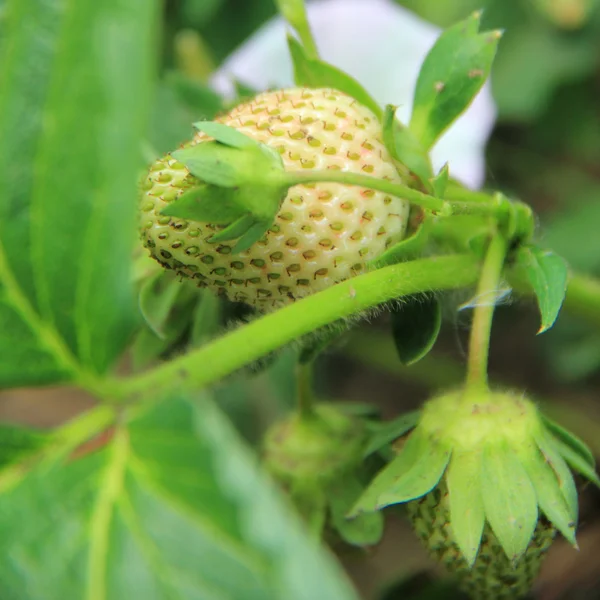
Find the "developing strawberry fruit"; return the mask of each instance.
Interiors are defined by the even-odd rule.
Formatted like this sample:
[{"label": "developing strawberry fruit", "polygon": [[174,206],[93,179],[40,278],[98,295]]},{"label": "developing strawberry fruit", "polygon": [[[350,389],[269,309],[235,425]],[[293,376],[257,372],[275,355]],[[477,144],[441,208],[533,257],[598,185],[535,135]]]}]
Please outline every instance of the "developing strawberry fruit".
[{"label": "developing strawberry fruit", "polygon": [[[409,209],[408,202],[381,192],[337,183],[322,183],[292,186],[288,191],[271,226],[263,237],[242,252],[234,253],[235,242],[211,243],[211,238],[222,226],[161,215],[161,210],[199,182],[184,165],[168,154],[152,165],[144,185],[140,214],[142,238],[151,255],[165,267],[192,278],[201,286],[210,288],[234,301],[240,301],[268,310],[281,306],[359,274],[368,263],[404,237]],[[381,123],[371,111],[346,94],[332,89],[296,88],[263,93],[240,105],[216,120],[278,151],[286,171],[338,169],[397,182],[402,181],[381,138]],[[190,145],[200,144],[210,139],[206,134],[199,132]]]}]

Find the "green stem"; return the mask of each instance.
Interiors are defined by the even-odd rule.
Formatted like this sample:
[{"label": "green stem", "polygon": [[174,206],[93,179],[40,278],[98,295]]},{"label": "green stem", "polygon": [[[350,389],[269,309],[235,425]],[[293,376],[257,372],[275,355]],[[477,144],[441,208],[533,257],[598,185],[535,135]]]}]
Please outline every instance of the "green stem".
[{"label": "green stem", "polygon": [[496,233],[489,244],[476,292],[475,301],[479,303],[475,306],[469,345],[469,355],[467,369],[466,387],[479,389],[488,387],[488,367],[489,347],[492,323],[495,306],[495,300],[494,296],[499,286],[508,247],[508,242],[502,234]]},{"label": "green stem", "polygon": [[325,170],[314,170],[285,172],[288,186],[323,182],[344,184],[363,187],[387,193],[396,197],[402,198],[429,210],[442,211],[446,203],[442,200],[401,184],[395,183],[385,179],[344,171],[332,169]]},{"label": "green stem", "polygon": [[298,362],[296,366],[297,388],[297,394],[298,412],[302,418],[311,418],[314,414],[314,408],[315,398],[313,392],[313,362],[304,363]]},{"label": "green stem", "polygon": [[176,387],[195,389],[214,383],[246,364],[261,357],[303,335],[337,320],[354,315],[390,300],[404,296],[427,291],[454,289],[472,285],[477,279],[480,266],[476,256],[464,254],[429,258],[402,263],[387,267],[347,280],[265,316],[228,334],[201,348],[171,361],[145,373],[120,382],[118,398],[125,399],[132,396],[149,397]]},{"label": "green stem", "polygon": [[325,182],[364,187],[392,195],[408,201],[425,209],[447,216],[462,214],[498,216],[506,212],[506,207],[497,203],[491,196],[486,202],[452,201],[443,200],[419,191],[405,185],[374,177],[345,171],[330,169],[331,170],[293,171],[286,173],[286,184],[290,186]]}]

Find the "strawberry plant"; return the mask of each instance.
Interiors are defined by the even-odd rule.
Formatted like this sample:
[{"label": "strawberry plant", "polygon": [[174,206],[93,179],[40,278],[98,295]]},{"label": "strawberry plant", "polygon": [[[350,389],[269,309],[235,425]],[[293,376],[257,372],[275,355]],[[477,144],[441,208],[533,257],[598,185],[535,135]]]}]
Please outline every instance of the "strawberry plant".
[{"label": "strawberry plant", "polygon": [[[335,556],[378,547],[392,519],[406,518],[434,561],[446,567],[441,585],[475,599],[527,598],[547,552],[559,537],[577,549],[579,493],[589,483],[600,488],[592,450],[527,390],[502,384],[487,374],[495,308],[509,295],[539,307],[539,335],[551,329],[562,311],[599,325],[600,282],[569,267],[566,260],[545,245],[533,208],[499,189],[471,190],[454,171],[452,155],[440,167],[432,159],[433,149],[482,92],[503,34],[481,26],[481,12],[472,13],[440,34],[419,68],[409,119],[393,104],[382,105],[357,79],[321,57],[302,0],[278,0],[277,6],[289,29],[287,41],[295,85],[261,91],[234,81],[235,97],[223,98],[212,89],[175,71],[157,96],[180,109],[150,118],[159,20],[158,3],[139,0],[67,3],[60,0],[8,0],[0,9],[0,387],[5,390],[69,384],[94,398],[89,409],[49,430],[6,422],[0,429],[0,596],[17,600],[163,598],[305,599],[350,600],[359,596]],[[410,372],[431,360],[442,326],[459,311],[469,314],[466,365],[444,385],[436,384],[440,369],[424,368],[433,393],[414,410],[384,419],[370,395],[366,403],[328,401],[318,382],[321,365],[362,325],[367,341],[378,315],[394,341],[385,358]],[[188,20],[214,18],[220,2],[184,3]],[[201,55],[198,39],[179,38],[179,59]],[[172,141],[181,114],[189,136]],[[528,332],[512,328],[511,343],[518,348]],[[195,61],[198,78],[208,63]]]}]

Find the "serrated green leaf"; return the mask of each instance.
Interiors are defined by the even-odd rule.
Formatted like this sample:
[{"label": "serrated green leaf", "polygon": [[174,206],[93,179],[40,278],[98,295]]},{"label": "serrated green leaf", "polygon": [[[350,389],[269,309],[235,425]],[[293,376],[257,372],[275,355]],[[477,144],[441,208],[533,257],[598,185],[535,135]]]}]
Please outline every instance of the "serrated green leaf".
[{"label": "serrated green leaf", "polygon": [[430,180],[434,195],[439,198],[443,198],[445,194],[446,188],[448,184],[449,178],[449,166],[446,162],[437,175]]},{"label": "serrated green leaf", "polygon": [[401,415],[389,422],[375,422],[369,425],[369,439],[363,455],[366,458],[383,447],[405,434],[416,426],[421,413],[420,411],[414,411]]},{"label": "serrated green leaf", "polygon": [[[550,444],[546,445],[553,447],[556,451],[572,469],[587,479],[600,489],[600,479],[594,468],[577,452],[572,449],[572,447],[566,444],[553,434],[549,434],[549,438]],[[546,449],[542,448],[542,452],[546,453]],[[576,498],[576,490],[575,495]]]},{"label": "serrated green leaf", "polygon": [[478,33],[480,14],[476,12],[467,19],[446,30],[439,38],[425,59],[420,71],[416,86],[410,128],[425,149],[429,149],[454,120],[468,107],[488,77],[500,37],[500,32]]},{"label": "serrated green leaf", "polygon": [[193,124],[194,128],[206,134],[223,144],[238,149],[253,148],[258,145],[256,141],[234,128],[214,121],[201,121]]},{"label": "serrated green leaf", "polygon": [[3,42],[6,51],[0,55],[0,292],[0,387],[69,381],[82,369],[104,373],[124,350],[138,322],[130,270],[136,205],[136,181],[140,160],[140,143],[146,126],[147,100],[150,96],[157,2],[110,0],[99,2],[49,2],[41,0],[10,0],[3,18]]},{"label": "serrated green leaf", "polygon": [[391,155],[416,175],[425,187],[427,192],[431,193],[433,190],[430,180],[433,176],[433,172],[430,159],[426,149],[423,148],[420,142],[408,127],[395,118],[397,107],[388,104],[385,109],[382,126],[383,132],[383,141]]},{"label": "serrated green leaf", "polygon": [[573,519],[577,521],[578,511],[578,496],[577,491],[570,469],[561,454],[560,448],[551,434],[543,429],[535,436],[535,440],[547,463],[553,469],[559,484],[562,493]]},{"label": "serrated green leaf", "polygon": [[347,543],[357,546],[370,546],[379,542],[383,533],[384,519],[382,512],[363,513],[352,519],[347,519],[347,514],[360,496],[363,491],[364,487],[356,475],[346,474],[328,489],[329,503],[332,524],[340,535]]},{"label": "serrated green leaf", "polygon": [[401,503],[416,499],[430,492],[439,482],[443,475],[451,455],[451,449],[433,440],[426,440],[422,451],[410,470],[400,477],[384,492],[377,498],[377,507],[382,508],[389,505]]},{"label": "serrated green leaf", "polygon": [[237,204],[234,198],[237,190],[204,184],[193,188],[185,192],[161,211],[161,214],[189,220],[219,224],[226,224],[236,220],[244,215],[244,209]]},{"label": "serrated green leaf", "polygon": [[592,452],[586,444],[577,436],[553,420],[543,414],[542,417],[544,424],[553,436],[568,446],[584,460],[595,470],[596,465],[595,457]]},{"label": "serrated green leaf", "polygon": [[376,269],[416,257],[422,252],[430,238],[431,226],[431,220],[425,217],[414,233],[409,237],[399,242],[391,247],[378,257],[369,262],[369,266]]},{"label": "serrated green leaf", "polygon": [[536,493],[538,505],[547,518],[562,534],[571,544],[576,545],[575,537],[577,521],[577,513],[572,514],[571,509],[566,500],[555,472],[539,449],[533,440],[527,446],[520,448],[519,456],[522,464],[528,475]]},{"label": "serrated green leaf", "polygon": [[417,362],[427,355],[435,343],[439,334],[441,326],[441,304],[435,296],[417,297],[408,297],[400,306],[394,306],[391,312],[391,326],[397,352],[402,365],[407,366]]},{"label": "serrated green leaf", "polygon": [[142,285],[139,292],[139,300],[138,300],[140,311],[150,329],[161,339],[165,338],[164,326],[180,292],[183,290],[183,286],[172,273],[159,273],[154,276],[147,279]]},{"label": "serrated green leaf", "polygon": [[530,283],[536,296],[541,317],[541,324],[538,334],[547,331],[554,324],[562,306],[567,289],[568,271],[567,264],[562,258],[551,251],[538,248],[534,246],[526,246],[519,249],[516,260],[516,267],[522,270]]},{"label": "serrated green leaf", "polygon": [[455,540],[470,568],[475,561],[479,549],[485,521],[485,514],[481,491],[481,454],[477,452],[454,453],[451,460],[446,473],[446,482],[448,487],[450,514],[450,524]]},{"label": "serrated green leaf", "polygon": [[36,600],[53,598],[103,600],[182,598],[188,599],[287,600],[356,600],[356,596],[329,554],[310,540],[280,494],[258,468],[256,458],[241,441],[223,415],[206,396],[191,402],[175,397],[134,418],[124,412],[107,447],[74,461],[49,460],[0,496],[0,550],[6,558],[0,565],[3,597]]},{"label": "serrated green leaf", "polygon": [[487,444],[482,454],[481,491],[486,518],[509,559],[515,561],[524,553],[532,538],[538,519],[537,498],[532,484],[524,468],[507,442]]},{"label": "serrated green leaf", "polygon": [[398,455],[385,467],[380,471],[364,492],[350,512],[348,516],[352,518],[364,512],[372,512],[379,509],[379,497],[389,489],[410,470],[427,448],[427,441],[417,427],[409,436],[404,446]]},{"label": "serrated green leaf", "polygon": [[210,237],[208,241],[210,243],[215,243],[234,240],[245,234],[256,222],[254,216],[247,214],[241,217],[222,230]]},{"label": "serrated green leaf", "polygon": [[294,68],[295,81],[297,85],[316,88],[329,87],[336,89],[354,98],[361,104],[370,109],[379,119],[382,115],[382,110],[376,102],[359,82],[349,75],[335,67],[317,59],[312,59],[307,56],[303,47],[296,39],[288,35],[288,44]]}]

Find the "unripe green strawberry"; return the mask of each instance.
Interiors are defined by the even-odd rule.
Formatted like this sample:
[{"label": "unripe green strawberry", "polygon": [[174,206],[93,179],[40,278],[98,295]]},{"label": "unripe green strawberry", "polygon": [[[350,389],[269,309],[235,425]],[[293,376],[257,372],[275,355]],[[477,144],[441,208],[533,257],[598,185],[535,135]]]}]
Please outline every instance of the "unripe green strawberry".
[{"label": "unripe green strawberry", "polygon": [[[211,224],[162,216],[159,211],[200,181],[170,155],[166,155],[152,166],[145,182],[140,215],[142,238],[154,258],[166,267],[197,281],[199,285],[211,288],[232,300],[245,302],[266,310],[288,303],[360,273],[369,261],[403,238],[409,209],[408,202],[380,192],[341,184],[323,183],[290,187],[274,222],[264,237],[239,254],[231,253],[235,242],[210,244],[210,237],[221,228]],[[381,139],[381,124],[372,112],[352,98],[337,90],[297,88],[263,93],[216,120],[280,151],[285,170],[320,169],[337,169],[400,182],[400,177]],[[190,143],[195,144],[211,139],[199,132]]]},{"label": "unripe green strawberry", "polygon": [[436,397],[426,404],[415,429],[406,437],[398,454],[377,476],[351,511],[350,517],[404,502],[417,533],[435,558],[441,561],[474,600],[505,600],[522,598],[528,593],[540,567],[542,558],[558,530],[574,547],[578,511],[577,492],[569,466],[600,486],[600,481],[595,473],[593,456],[583,443],[570,433],[541,415],[535,405],[521,394],[510,392],[493,392],[482,386],[473,386]]},{"label": "unripe green strawberry", "polygon": [[512,562],[487,523],[484,528],[478,553],[473,565],[469,566],[454,538],[452,530],[448,491],[446,483],[442,481],[434,490],[419,499],[406,504],[406,509],[415,531],[433,558],[443,564],[457,579],[461,588],[474,600],[513,600],[525,597],[529,592],[542,564],[546,552],[552,543],[556,532],[555,528],[545,519],[539,520],[526,550],[517,562]]}]

